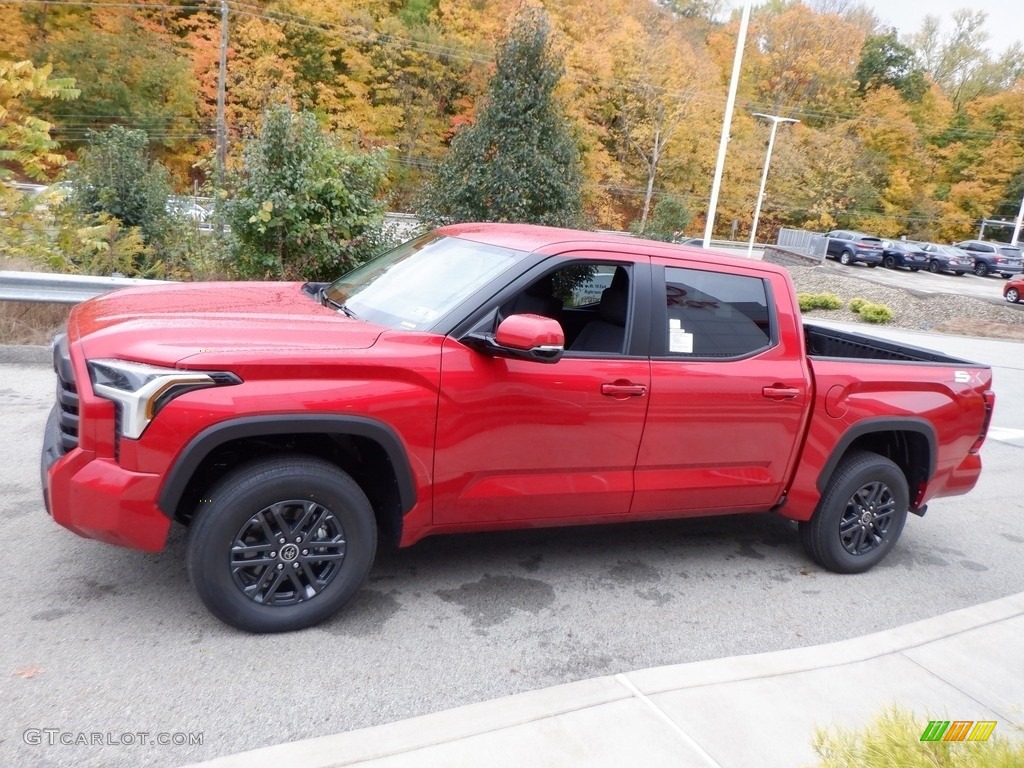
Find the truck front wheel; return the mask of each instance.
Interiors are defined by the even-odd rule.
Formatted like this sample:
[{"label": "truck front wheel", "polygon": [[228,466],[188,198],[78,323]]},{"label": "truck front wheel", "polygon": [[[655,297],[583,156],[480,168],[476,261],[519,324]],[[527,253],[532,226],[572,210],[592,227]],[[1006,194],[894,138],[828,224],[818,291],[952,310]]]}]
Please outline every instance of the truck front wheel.
[{"label": "truck front wheel", "polygon": [[906,520],[909,503],[907,483],[903,473],[897,465],[885,457],[872,452],[858,451],[844,457],[832,477],[812,518],[799,524],[801,541],[809,555],[826,569],[839,573],[859,573],[869,570],[886,556],[898,540]]},{"label": "truck front wheel", "polygon": [[198,595],[209,610],[225,623],[250,632],[281,632],[301,629],[318,623],[333,615],[350,599],[365,580],[376,553],[377,529],[372,507],[359,486],[335,465],[314,457],[294,455],[269,458],[243,465],[216,484],[200,502],[190,530],[187,551],[187,569]]}]

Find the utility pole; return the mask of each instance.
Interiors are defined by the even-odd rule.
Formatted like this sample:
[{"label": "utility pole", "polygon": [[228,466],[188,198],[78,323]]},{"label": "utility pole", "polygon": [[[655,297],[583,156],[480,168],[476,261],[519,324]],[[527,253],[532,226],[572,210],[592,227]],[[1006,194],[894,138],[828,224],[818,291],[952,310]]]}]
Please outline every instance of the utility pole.
[{"label": "utility pole", "polygon": [[729,139],[733,111],[740,73],[747,31],[753,0],[746,0],[742,12],[731,78],[725,110],[716,165],[703,240],[703,247],[708,248],[714,223],[725,159],[727,146]]},{"label": "utility pole", "polygon": [[754,117],[770,120],[772,123],[764,167],[754,214],[747,251],[747,258],[751,257],[756,235],[762,203],[766,186],[767,177],[778,125],[782,123],[799,123],[799,120],[780,116],[760,113],[753,113]]},{"label": "utility pole", "polygon": [[225,117],[226,76],[227,62],[228,30],[228,10],[227,0],[220,0],[221,19],[219,68],[217,104],[217,135],[216,158],[216,185],[219,191],[223,186],[224,174],[226,166],[227,148],[227,137]]}]

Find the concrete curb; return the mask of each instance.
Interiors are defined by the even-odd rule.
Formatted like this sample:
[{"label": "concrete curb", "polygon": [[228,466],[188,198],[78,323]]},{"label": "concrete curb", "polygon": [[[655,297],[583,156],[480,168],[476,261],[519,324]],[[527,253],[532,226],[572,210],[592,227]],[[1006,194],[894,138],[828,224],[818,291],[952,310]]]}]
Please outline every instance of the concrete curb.
[{"label": "concrete curb", "polygon": [[[879,633],[831,644],[643,670],[623,675],[607,676],[525,693],[366,729],[258,749],[197,764],[193,768],[274,768],[283,764],[295,768],[335,768],[378,760],[383,761],[420,750],[555,718],[570,713],[632,699],[651,705],[647,697],[668,692],[770,678],[827,668],[837,668],[898,653],[1024,615],[1024,592]],[[701,749],[694,764],[720,765]]]},{"label": "concrete curb", "polygon": [[37,345],[0,345],[0,364],[29,365],[52,365],[52,354],[49,346]]}]

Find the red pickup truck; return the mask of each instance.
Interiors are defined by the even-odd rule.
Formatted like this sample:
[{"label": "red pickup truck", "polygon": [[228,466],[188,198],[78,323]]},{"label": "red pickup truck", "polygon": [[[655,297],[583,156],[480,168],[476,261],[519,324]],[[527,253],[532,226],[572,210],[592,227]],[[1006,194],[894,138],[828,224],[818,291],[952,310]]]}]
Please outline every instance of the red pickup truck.
[{"label": "red pickup truck", "polygon": [[909,512],[923,514],[929,498],[968,492],[980,477],[980,450],[994,406],[990,369],[928,351],[803,324],[788,273],[779,266],[639,239],[520,225],[475,224],[446,227],[410,241],[329,284],[267,283],[180,284],[122,290],[80,304],[53,346],[58,400],[47,425],[41,477],[47,508],[57,522],[83,536],[148,551],[161,550],[173,521],[190,527],[187,551],[190,578],[205,605],[224,622],[255,632],[295,630],[330,617],[357,591],[374,561],[378,532],[402,546],[442,533],[773,511],[796,521],[809,556],[829,570],[851,574],[874,566],[893,548]]}]

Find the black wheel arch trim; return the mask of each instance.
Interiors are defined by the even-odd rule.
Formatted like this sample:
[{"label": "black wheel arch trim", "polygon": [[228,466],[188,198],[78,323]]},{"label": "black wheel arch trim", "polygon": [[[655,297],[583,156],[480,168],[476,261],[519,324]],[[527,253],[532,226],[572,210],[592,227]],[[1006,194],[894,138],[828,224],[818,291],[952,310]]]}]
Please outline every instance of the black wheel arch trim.
[{"label": "black wheel arch trim", "polygon": [[929,456],[929,463],[926,480],[930,480],[935,474],[937,458],[937,439],[933,425],[924,419],[914,417],[892,418],[883,417],[867,419],[852,426],[843,433],[818,476],[816,484],[818,491],[823,493],[838,465],[853,443],[858,439],[867,435],[896,432],[912,432],[922,435],[928,444]]},{"label": "black wheel arch trim", "polygon": [[412,509],[416,501],[416,488],[410,464],[402,441],[391,427],[376,420],[357,416],[326,414],[283,414],[234,418],[212,425],[191,439],[175,460],[166,477],[158,498],[158,507],[164,515],[174,520],[176,510],[193,475],[205,459],[221,445],[237,439],[286,434],[302,434],[351,435],[375,440],[384,450],[395,470],[402,516]]}]

